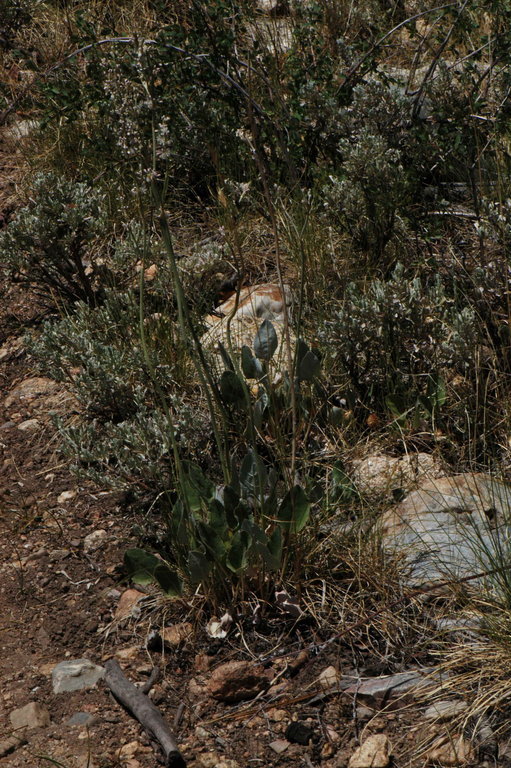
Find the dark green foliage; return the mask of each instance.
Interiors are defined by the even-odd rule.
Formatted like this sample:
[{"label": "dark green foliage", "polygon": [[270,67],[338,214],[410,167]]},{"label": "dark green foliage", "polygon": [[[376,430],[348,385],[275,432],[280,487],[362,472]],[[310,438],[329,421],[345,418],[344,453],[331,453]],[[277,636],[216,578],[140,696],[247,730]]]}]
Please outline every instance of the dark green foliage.
[{"label": "dark green foliage", "polygon": [[[192,585],[212,585],[214,594],[222,594],[227,586],[225,579],[230,572],[230,579],[258,576],[259,589],[265,590],[264,574],[278,571],[283,567],[284,543],[290,535],[299,533],[307,523],[310,505],[301,486],[294,486],[281,501],[277,513],[278,495],[275,473],[268,473],[261,458],[252,451],[246,455],[241,464],[238,486],[213,486],[196,464],[185,464],[181,497],[176,501],[167,521],[168,536],[166,546],[167,558],[175,563],[187,582]],[[125,560],[131,577],[140,583],[157,582],[165,591],[176,590],[176,581],[168,567],[163,573],[161,561],[142,550],[132,550],[126,554]]]},{"label": "dark green foliage", "polygon": [[144,585],[156,582],[165,594],[172,597],[179,596],[182,592],[182,586],[178,576],[164,563],[159,559],[141,549],[136,548],[126,551],[124,557],[124,563],[129,575],[133,582]]},{"label": "dark green foliage", "polygon": [[[60,424],[66,449],[78,469],[104,486],[125,490],[145,513],[143,530],[157,536],[161,559],[137,549],[127,553],[126,564],[133,580],[154,581],[170,596],[200,585],[229,600],[239,586],[266,593],[277,579],[303,578],[303,552],[322,513],[359,501],[340,453],[357,445],[357,412],[375,412],[394,443],[418,432],[431,438],[448,425],[457,448],[469,419],[480,434],[478,459],[487,450],[487,435],[504,420],[506,398],[496,398],[495,372],[511,371],[508,294],[510,233],[508,136],[509,82],[508,10],[498,0],[488,8],[477,0],[430,11],[394,30],[405,18],[405,3],[375,0],[365,3],[291,2],[291,16],[278,20],[260,13],[254,0],[176,0],[149,4],[159,10],[151,29],[121,35],[117,13],[68,9],[75,54],[38,78],[31,107],[42,128],[38,140],[60,172],[37,177],[28,204],[0,236],[1,253],[10,271],[28,280],[65,315],[45,327],[32,348],[46,373],[69,384],[78,401],[80,424]],[[238,351],[226,343],[218,356],[201,346],[202,318],[212,307],[218,284],[235,270],[240,284],[277,279],[291,282],[297,301],[289,318],[290,348],[286,350],[283,327],[264,319],[250,345]],[[208,238],[174,253],[171,237],[192,221],[196,231],[207,228]],[[483,9],[490,15],[488,38],[477,30]],[[151,283],[144,284],[146,267],[158,267]],[[317,348],[296,336],[320,340]],[[498,406],[490,418],[487,403]]]}]

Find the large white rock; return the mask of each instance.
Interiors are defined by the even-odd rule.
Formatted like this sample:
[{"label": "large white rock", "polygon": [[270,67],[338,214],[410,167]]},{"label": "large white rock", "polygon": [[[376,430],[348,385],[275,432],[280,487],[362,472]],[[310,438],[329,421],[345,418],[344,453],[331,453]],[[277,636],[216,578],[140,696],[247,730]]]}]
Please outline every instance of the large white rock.
[{"label": "large white rock", "polygon": [[425,481],[399,504],[384,514],[380,522],[385,545],[389,548],[400,550],[408,555],[412,564],[412,576],[414,581],[426,582],[467,577],[499,565],[499,548],[506,547],[510,537],[509,512],[511,508],[511,488],[484,473],[459,475]]},{"label": "large white rock", "polygon": [[[292,295],[289,286],[285,285],[283,292],[277,284],[266,283],[258,285],[242,288],[238,296],[234,293],[216,309],[217,315],[208,315],[203,319],[208,329],[201,339],[202,346],[218,352],[220,343],[229,351],[230,343],[237,352],[244,344],[253,350],[254,339],[263,321],[268,319],[272,324],[278,337],[278,346],[271,364],[275,368],[285,367],[285,314],[291,322]],[[290,328],[290,340],[294,350],[295,338]]]}]

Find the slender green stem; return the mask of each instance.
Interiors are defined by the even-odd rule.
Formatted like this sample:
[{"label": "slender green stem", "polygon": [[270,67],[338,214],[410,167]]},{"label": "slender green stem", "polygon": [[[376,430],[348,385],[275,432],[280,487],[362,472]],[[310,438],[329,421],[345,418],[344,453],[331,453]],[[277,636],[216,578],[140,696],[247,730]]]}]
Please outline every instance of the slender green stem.
[{"label": "slender green stem", "polygon": [[154,201],[159,208],[159,221],[163,241],[169,260],[173,282],[177,300],[179,324],[183,339],[185,343],[191,339],[195,354],[191,355],[206,397],[211,417],[212,427],[224,476],[225,483],[229,483],[230,473],[225,436],[221,436],[217,421],[217,412],[215,408],[215,402],[222,417],[224,428],[228,419],[228,415],[204,354],[204,350],[191,319],[178,270],[172,239],[164,206],[155,180],[150,181]]}]

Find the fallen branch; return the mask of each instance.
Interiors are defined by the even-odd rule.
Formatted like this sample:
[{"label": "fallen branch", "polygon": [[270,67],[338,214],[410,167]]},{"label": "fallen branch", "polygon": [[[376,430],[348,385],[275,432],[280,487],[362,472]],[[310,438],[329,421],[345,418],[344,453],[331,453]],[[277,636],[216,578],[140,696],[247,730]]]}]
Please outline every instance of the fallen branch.
[{"label": "fallen branch", "polygon": [[105,663],[105,681],[114,696],[138,721],[150,736],[158,742],[163,752],[167,768],[186,768],[186,763],[178,748],[173,735],[159,710],[145,694],[128,680],[115,660],[111,659]]}]

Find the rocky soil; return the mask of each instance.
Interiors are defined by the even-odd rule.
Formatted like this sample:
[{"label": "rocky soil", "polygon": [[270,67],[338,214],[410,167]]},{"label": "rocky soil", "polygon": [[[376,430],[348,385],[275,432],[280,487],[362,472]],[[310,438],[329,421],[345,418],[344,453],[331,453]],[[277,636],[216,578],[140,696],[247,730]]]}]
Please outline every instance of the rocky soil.
[{"label": "rocky soil", "polygon": [[[466,705],[452,696],[432,709],[421,699],[421,690],[431,667],[412,663],[399,671],[374,658],[366,647],[328,639],[306,613],[298,618],[276,604],[261,620],[251,606],[237,607],[223,624],[227,636],[219,625],[213,626],[184,601],[166,602],[153,593],[136,590],[122,578],[122,552],[130,545],[130,520],[115,494],[78,482],[59,453],[52,414],[72,414],[77,405],[62,388],[33,369],[23,346],[23,334],[41,320],[37,304],[13,284],[5,289],[0,321],[0,508],[1,512],[0,565],[0,765],[15,768],[56,764],[67,768],[154,767],[159,752],[140,726],[113,698],[102,678],[105,661],[115,657],[130,680],[144,684],[157,665],[161,672],[149,694],[174,732],[186,763],[200,768],[277,765],[334,768],[384,768],[388,765],[483,764],[469,742],[459,733],[448,735],[448,724]],[[501,765],[505,759],[505,745],[501,745]]]}]

